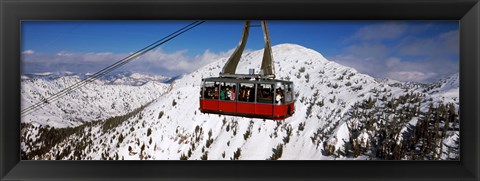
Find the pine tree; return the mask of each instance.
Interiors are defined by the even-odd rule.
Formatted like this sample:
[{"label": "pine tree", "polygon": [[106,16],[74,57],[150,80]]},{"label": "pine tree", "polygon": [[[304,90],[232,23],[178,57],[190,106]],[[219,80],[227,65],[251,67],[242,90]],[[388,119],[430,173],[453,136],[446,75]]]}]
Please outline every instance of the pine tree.
[{"label": "pine tree", "polygon": [[201,160],[208,160],[208,151],[207,151],[201,156]]},{"label": "pine tree", "polygon": [[283,152],[283,144],[278,144],[274,150],[274,152],[270,158],[268,159],[273,160],[277,160],[282,156]]},{"label": "pine tree", "polygon": [[147,132],[147,136],[150,136],[152,132],[151,128],[148,128]]},{"label": "pine tree", "polygon": [[234,155],[233,160],[238,160],[241,154],[241,148],[237,148],[236,152],[235,150],[233,157]]},{"label": "pine tree", "polygon": [[188,157],[184,154],[182,153],[179,159],[182,160],[188,160]]}]

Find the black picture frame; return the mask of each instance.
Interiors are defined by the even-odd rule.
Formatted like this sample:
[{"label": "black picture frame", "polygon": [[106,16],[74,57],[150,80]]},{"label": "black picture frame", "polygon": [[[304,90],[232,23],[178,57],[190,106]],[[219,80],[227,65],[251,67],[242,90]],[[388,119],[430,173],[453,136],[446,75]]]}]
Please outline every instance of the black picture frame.
[{"label": "black picture frame", "polygon": [[[480,45],[480,5],[479,0],[347,0],[290,0],[286,1],[274,0],[165,0],[161,1],[143,0],[110,1],[106,0],[0,0],[0,38],[1,42],[0,81],[1,88],[0,101],[0,179],[5,180],[126,180],[166,179],[185,180],[366,180],[479,180],[479,146],[479,110],[480,99],[479,95]],[[460,92],[461,148],[460,161],[20,161],[20,132],[20,21],[25,20],[160,20],[180,20],[186,19],[199,20],[232,20],[255,19],[310,20],[458,20],[460,24]]]}]

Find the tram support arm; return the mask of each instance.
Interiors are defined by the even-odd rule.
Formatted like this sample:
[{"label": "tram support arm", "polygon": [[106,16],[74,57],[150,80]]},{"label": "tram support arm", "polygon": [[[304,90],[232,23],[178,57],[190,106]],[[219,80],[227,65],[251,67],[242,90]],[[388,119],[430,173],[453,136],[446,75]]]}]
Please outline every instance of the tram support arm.
[{"label": "tram support arm", "polygon": [[262,61],[261,68],[262,71],[264,76],[266,76],[270,78],[275,78],[275,74],[274,70],[272,54],[270,39],[267,23],[264,19],[261,23],[264,35],[264,42],[265,40],[264,47],[264,52]]},{"label": "tram support arm", "polygon": [[248,37],[250,25],[250,21],[245,21],[244,27],[241,39],[240,40],[237,47],[233,53],[228,60],[224,67],[222,71],[222,74],[235,74],[237,66],[245,47]]},{"label": "tram support arm", "polygon": [[[249,33],[250,25],[250,21],[246,20],[244,26],[242,36],[235,50],[226,63],[222,70],[220,74],[222,76],[226,76],[230,77],[236,75],[236,69],[246,45]],[[264,50],[262,62],[261,64],[260,75],[263,78],[275,78],[275,74],[272,55],[271,44],[268,28],[266,21],[262,19],[261,24],[262,28],[264,37]]]}]

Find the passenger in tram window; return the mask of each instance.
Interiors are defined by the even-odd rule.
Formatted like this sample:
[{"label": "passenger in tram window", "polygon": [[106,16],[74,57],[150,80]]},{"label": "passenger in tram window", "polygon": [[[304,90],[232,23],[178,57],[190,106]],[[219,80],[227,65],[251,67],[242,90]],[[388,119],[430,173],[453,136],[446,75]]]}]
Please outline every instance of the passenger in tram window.
[{"label": "passenger in tram window", "polygon": [[218,99],[219,95],[219,93],[218,86],[215,87],[215,93],[214,91],[213,97],[214,99]]},{"label": "passenger in tram window", "polygon": [[210,99],[209,93],[210,95],[210,91],[209,87],[205,87],[205,89],[202,88],[203,93],[203,97],[207,99]]},{"label": "passenger in tram window", "polygon": [[246,87],[245,86],[245,90],[244,101],[248,101],[250,94],[250,89],[252,88]]},{"label": "passenger in tram window", "polygon": [[217,82],[215,82],[213,86],[213,87],[208,88],[210,89],[209,93],[210,91],[209,95],[210,93],[210,99],[218,99],[219,97],[219,86]]},{"label": "passenger in tram window", "polygon": [[220,93],[220,100],[224,100],[225,98],[225,92],[224,87],[222,87]]},{"label": "passenger in tram window", "polygon": [[278,90],[277,88],[276,95],[276,103],[279,104],[283,104],[284,102],[284,98],[283,91],[280,87]]},{"label": "passenger in tram window", "polygon": [[231,96],[230,86],[227,86],[225,94],[225,100],[229,100]]},{"label": "passenger in tram window", "polygon": [[243,100],[241,96],[242,96],[243,90],[243,89],[240,85],[238,93],[238,100],[241,101]]},{"label": "passenger in tram window", "polygon": [[264,97],[264,92],[263,87],[261,84],[258,89],[257,97],[262,98]]},{"label": "passenger in tram window", "polygon": [[254,102],[255,100],[255,87],[251,87],[248,91],[247,93],[249,100],[249,102]]},{"label": "passenger in tram window", "polygon": [[240,90],[239,100],[242,101],[246,101],[247,95],[247,91],[245,85],[242,85],[241,89]]},{"label": "passenger in tram window", "polygon": [[273,94],[271,88],[267,88],[264,94],[265,97],[269,99],[267,100],[273,100]]},{"label": "passenger in tram window", "polygon": [[235,89],[236,91],[236,87],[234,84],[233,87],[230,92],[230,100],[233,101],[235,100],[235,96],[236,94]]},{"label": "passenger in tram window", "polygon": [[280,105],[281,103],[281,97],[279,89],[277,89],[276,96],[276,100],[275,98],[276,103]]},{"label": "passenger in tram window", "polygon": [[207,91],[207,97],[208,99],[212,99],[213,97],[213,92],[212,88],[208,88]]},{"label": "passenger in tram window", "polygon": [[286,93],[286,101],[288,102],[292,101],[292,94],[290,86],[289,86]]}]

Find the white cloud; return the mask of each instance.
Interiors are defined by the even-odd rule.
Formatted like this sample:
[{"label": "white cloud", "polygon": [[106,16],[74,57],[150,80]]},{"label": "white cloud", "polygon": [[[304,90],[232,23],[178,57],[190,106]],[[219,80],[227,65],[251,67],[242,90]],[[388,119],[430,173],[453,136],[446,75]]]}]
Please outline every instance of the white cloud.
[{"label": "white cloud", "polygon": [[56,56],[62,57],[60,56],[72,56],[73,54],[68,52],[62,51],[57,53],[56,52]]},{"label": "white cloud", "polygon": [[441,56],[451,54],[458,54],[459,50],[459,34],[458,30],[453,30],[455,31],[450,31],[439,35],[439,36],[431,38],[413,38],[411,37],[403,39],[401,43],[398,46],[399,52],[404,55],[427,55],[432,56],[439,55]]},{"label": "white cloud", "polygon": [[22,54],[29,55],[36,53],[32,50],[26,50],[22,52]]},{"label": "white cloud", "polygon": [[328,59],[349,67],[355,68],[357,71],[371,75],[374,75],[374,73],[383,68],[381,64],[378,63],[378,59],[366,58],[360,58],[353,55],[337,55],[337,56],[329,58]]},{"label": "white cloud", "polygon": [[393,22],[389,23],[384,23],[371,25],[363,27],[356,32],[353,36],[352,38],[354,39],[365,40],[376,40],[393,39],[397,38],[401,36],[406,32],[408,27],[406,24],[402,23],[396,23]]},{"label": "white cloud", "polygon": [[[366,26],[361,28],[350,37],[345,38],[350,45],[344,48],[341,54],[331,57],[330,59],[344,65],[354,68],[360,72],[368,74],[374,77],[381,78],[387,77],[401,81],[411,81],[426,82],[433,81],[443,76],[459,72],[458,58],[452,57],[452,55],[458,55],[459,51],[459,34],[457,30],[446,32],[432,37],[412,36],[406,36],[426,31],[433,26],[431,24],[413,25],[409,25],[405,23],[384,23]],[[384,40],[396,40],[394,41],[382,41]]]},{"label": "white cloud", "polygon": [[372,57],[364,58],[353,55],[339,55],[329,58],[333,61],[335,61],[343,65],[355,68],[358,72],[364,73],[377,78],[385,78],[385,77],[400,81],[432,82],[443,76],[450,75],[459,71],[459,65],[457,61],[453,61],[446,59],[436,59],[414,60],[404,60],[399,57],[378,57],[370,58]]},{"label": "white cloud", "polygon": [[387,53],[388,49],[385,45],[380,44],[376,43],[377,44],[372,44],[362,43],[364,44],[353,45],[346,47],[345,50],[346,53],[354,55],[358,57],[366,58],[383,57]]},{"label": "white cloud", "polygon": [[394,68],[399,65],[401,65],[401,59],[397,57],[390,57],[392,58],[388,58],[385,63],[385,66],[388,68]]},{"label": "white cloud", "polygon": [[[22,69],[28,72],[62,71],[83,72],[96,72],[132,54],[132,53],[93,52],[82,53],[78,52],[70,52],[63,51],[53,54],[46,54],[38,53],[32,56],[22,58]],[[204,51],[203,53],[195,56],[188,55],[188,50],[181,50],[173,52],[166,52],[161,49],[155,49],[133,60],[129,63],[122,66],[121,70],[128,70],[163,74],[172,76],[184,73],[189,73],[207,64],[217,60],[222,57],[229,56],[233,50],[233,49],[226,52],[213,52],[209,50]]]},{"label": "white cloud", "polygon": [[187,55],[188,50],[182,50],[171,53],[167,53],[159,49],[150,52],[140,57],[139,59],[132,63],[131,67],[135,69],[142,69],[141,67],[147,64],[151,66],[150,69],[156,68],[154,69],[164,70],[181,73],[188,73],[196,70],[212,62],[217,60],[222,57],[228,56],[231,52],[212,52],[209,50],[205,50],[201,55],[191,56]]}]

